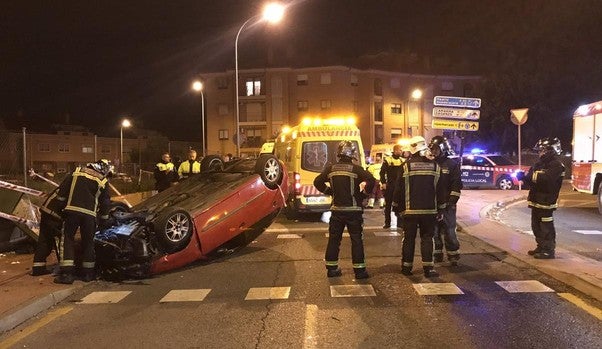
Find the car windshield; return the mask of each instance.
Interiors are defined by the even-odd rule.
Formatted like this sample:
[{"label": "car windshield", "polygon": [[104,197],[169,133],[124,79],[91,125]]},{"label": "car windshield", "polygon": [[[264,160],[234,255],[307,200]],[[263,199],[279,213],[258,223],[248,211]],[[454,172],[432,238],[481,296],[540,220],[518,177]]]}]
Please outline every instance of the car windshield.
[{"label": "car windshield", "polygon": [[[341,140],[335,140],[333,141],[318,141],[304,142],[302,148],[302,158],[301,167],[305,170],[313,172],[321,172],[327,163],[336,163],[338,160],[336,155],[338,146]],[[357,150],[359,149],[357,141],[352,141]]]},{"label": "car windshield", "polygon": [[494,162],[497,166],[504,166],[511,165],[515,165],[515,163],[511,160],[503,156],[497,155],[493,155],[495,156],[488,156],[490,160]]}]

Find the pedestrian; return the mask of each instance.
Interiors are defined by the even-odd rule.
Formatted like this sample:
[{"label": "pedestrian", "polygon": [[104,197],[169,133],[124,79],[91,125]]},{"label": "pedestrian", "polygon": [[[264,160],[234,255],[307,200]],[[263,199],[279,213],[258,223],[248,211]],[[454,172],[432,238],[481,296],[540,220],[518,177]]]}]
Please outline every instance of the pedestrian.
[{"label": "pedestrian", "polygon": [[372,174],[375,179],[377,184],[375,185],[373,190],[370,194],[367,206],[368,209],[373,209],[376,202],[382,210],[385,205],[385,200],[382,191],[380,183],[380,173],[382,166],[382,156],[377,154],[375,157],[375,162],[367,167],[367,171]]},{"label": "pedestrian", "polygon": [[403,165],[393,198],[393,210],[398,215],[403,215],[403,224],[404,236],[402,244],[402,265],[401,272],[405,275],[411,275],[412,273],[416,237],[420,229],[422,266],[425,277],[434,277],[439,275],[434,269],[433,254],[433,238],[436,221],[443,214],[438,212],[439,207],[444,208],[444,189],[439,180],[441,173],[441,168],[435,161],[428,158],[428,149],[425,139],[419,135],[410,139],[411,156]]},{"label": "pedestrian", "polygon": [[74,258],[74,240],[76,232],[79,227],[82,247],[82,280],[86,282],[95,280],[95,256],[94,235],[96,231],[97,212],[100,216],[101,223],[109,219],[108,214],[110,203],[110,198],[108,190],[107,176],[113,171],[109,161],[104,159],[88,164],[84,167],[78,167],[60,184],[58,196],[67,198],[65,207],[63,211],[64,219],[64,229],[61,236],[59,253],[60,257],[60,275],[54,279],[54,283],[67,284],[72,284],[74,280],[74,271],[75,267]]},{"label": "pedestrian", "polygon": [[194,149],[190,149],[188,153],[188,160],[181,163],[178,169],[178,174],[180,179],[184,179],[188,178],[193,175],[200,173],[201,168],[201,164],[196,159],[197,153]]},{"label": "pedestrian", "polygon": [[554,224],[553,213],[558,207],[557,202],[563,179],[565,172],[565,168],[558,157],[562,151],[560,142],[558,138],[541,138],[534,147],[539,155],[539,159],[529,170],[526,175],[522,172],[517,173],[517,179],[521,180],[529,186],[528,205],[531,209],[531,225],[537,245],[535,249],[528,251],[528,254],[537,259],[555,259],[556,234]]},{"label": "pedestrian", "polygon": [[173,183],[177,182],[177,174],[176,169],[174,165],[170,160],[170,154],[167,152],[163,152],[160,162],[156,164],[154,172],[155,184],[155,189],[160,192],[170,187]]},{"label": "pedestrian", "polygon": [[401,157],[402,153],[402,146],[399,144],[394,145],[392,154],[388,156],[385,156],[380,172],[380,179],[381,187],[384,192],[385,206],[384,211],[385,219],[383,228],[387,229],[391,227],[391,216],[393,195],[395,191],[396,180],[400,174],[402,165],[405,160]]},{"label": "pedestrian", "polygon": [[59,240],[63,229],[63,219],[61,215],[66,203],[67,198],[58,195],[59,188],[56,188],[46,199],[39,209],[40,213],[40,224],[38,240],[36,245],[33,259],[32,276],[39,276],[52,273],[47,268],[47,258],[53,250],[57,252],[57,258],[58,254],[57,240]]},{"label": "pedestrian", "polygon": [[[329,223],[329,237],[325,255],[327,277],[336,277],[341,276],[342,272],[338,264],[338,259],[343,230],[347,227],[351,240],[351,247],[353,268],[356,279],[364,279],[369,277],[366,267],[362,237],[363,227],[363,208],[362,203],[368,193],[372,191],[375,184],[375,178],[360,166],[352,162],[357,156],[357,149],[351,141],[340,141],[337,151],[338,162],[334,164],[328,164],[321,173],[314,180],[314,185],[320,192],[332,196],[331,215]],[[362,193],[360,184],[366,182]]]},{"label": "pedestrian", "polygon": [[457,265],[460,258],[460,254],[459,250],[460,246],[456,233],[456,224],[457,203],[461,194],[462,186],[460,165],[458,161],[450,158],[454,154],[446,138],[442,136],[435,136],[430,140],[429,148],[434,160],[438,163],[441,168],[441,176],[439,180],[445,189],[445,195],[444,200],[445,206],[442,211],[442,219],[437,222],[434,233],[434,262],[439,263],[443,261],[443,251],[444,241],[448,260],[453,265]]}]

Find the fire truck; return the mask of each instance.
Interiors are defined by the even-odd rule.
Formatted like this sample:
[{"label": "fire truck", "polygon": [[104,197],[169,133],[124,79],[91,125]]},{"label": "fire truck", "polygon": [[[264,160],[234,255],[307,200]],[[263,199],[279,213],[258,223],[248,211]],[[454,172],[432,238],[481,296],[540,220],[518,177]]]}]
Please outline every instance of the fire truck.
[{"label": "fire truck", "polygon": [[290,219],[296,218],[299,214],[315,212],[316,213],[329,211],[331,203],[331,197],[320,192],[312,185],[316,176],[322,172],[327,163],[337,163],[337,149],[340,142],[344,140],[350,141],[356,146],[358,159],[355,163],[365,168],[364,151],[359,130],[355,124],[355,117],[333,117],[329,118],[311,117],[305,117],[299,125],[292,127],[285,126],[274,142],[273,153],[286,164],[289,176],[289,196],[287,202],[286,216]]},{"label": "fire truck", "polygon": [[602,139],[602,101],[580,106],[575,112],[573,118],[573,136],[572,185],[574,190],[585,193],[597,195],[598,210],[602,215]]}]

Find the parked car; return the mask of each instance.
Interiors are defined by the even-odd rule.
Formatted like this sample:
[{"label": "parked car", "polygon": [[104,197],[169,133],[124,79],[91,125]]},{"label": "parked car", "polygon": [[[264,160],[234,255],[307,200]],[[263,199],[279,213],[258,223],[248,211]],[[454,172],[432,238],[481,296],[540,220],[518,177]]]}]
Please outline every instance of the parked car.
[{"label": "parked car", "polygon": [[272,223],[285,204],[287,193],[287,177],[283,163],[271,154],[265,154],[256,159],[239,160],[213,166],[211,170],[189,178],[133,207],[131,213],[119,209],[112,213],[114,224],[98,232],[95,237],[97,265],[104,277],[109,279],[140,278],[181,267],[199,259],[205,259],[217,250],[236,248],[250,243]]},{"label": "parked car", "polygon": [[519,166],[505,156],[492,154],[472,154],[462,156],[461,176],[463,184],[465,188],[473,189],[480,188],[497,188],[503,190],[518,188],[519,182],[516,178],[516,173],[520,170],[526,172],[530,168],[527,166]]}]

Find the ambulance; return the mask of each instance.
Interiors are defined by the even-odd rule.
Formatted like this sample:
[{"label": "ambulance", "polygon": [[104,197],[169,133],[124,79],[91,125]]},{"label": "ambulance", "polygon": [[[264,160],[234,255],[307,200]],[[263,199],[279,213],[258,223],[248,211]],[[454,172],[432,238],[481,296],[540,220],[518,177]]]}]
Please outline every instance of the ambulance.
[{"label": "ambulance", "polygon": [[320,192],[313,186],[313,181],[323,170],[327,164],[337,162],[337,149],[340,142],[344,140],[350,141],[356,146],[358,159],[354,162],[365,169],[364,151],[359,130],[355,123],[355,117],[335,117],[329,118],[305,117],[299,125],[292,127],[284,127],[274,142],[273,151],[278,158],[285,163],[289,176],[289,193],[286,214],[289,219],[293,219],[304,213],[316,213],[329,211],[331,203],[331,197]]},{"label": "ambulance", "polygon": [[374,144],[370,149],[370,161],[372,164],[375,160],[375,156],[380,156],[382,160],[387,156],[392,155],[393,151],[393,147],[397,144],[402,145],[402,151],[409,151],[410,145],[410,138],[401,138],[395,143]]}]

